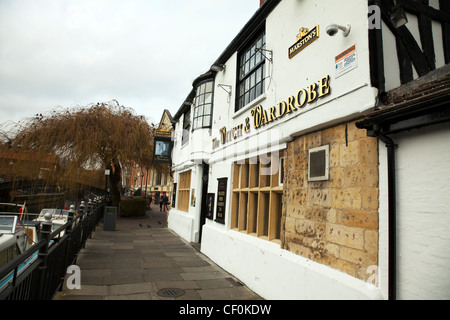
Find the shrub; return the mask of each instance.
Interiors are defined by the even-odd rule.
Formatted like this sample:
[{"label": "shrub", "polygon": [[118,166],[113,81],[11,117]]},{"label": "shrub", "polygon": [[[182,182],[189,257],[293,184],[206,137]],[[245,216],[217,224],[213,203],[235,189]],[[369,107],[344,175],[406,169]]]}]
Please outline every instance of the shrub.
[{"label": "shrub", "polygon": [[121,201],[120,214],[121,217],[141,217],[145,216],[146,212],[146,202],[144,198],[134,198],[130,200],[123,200]]}]

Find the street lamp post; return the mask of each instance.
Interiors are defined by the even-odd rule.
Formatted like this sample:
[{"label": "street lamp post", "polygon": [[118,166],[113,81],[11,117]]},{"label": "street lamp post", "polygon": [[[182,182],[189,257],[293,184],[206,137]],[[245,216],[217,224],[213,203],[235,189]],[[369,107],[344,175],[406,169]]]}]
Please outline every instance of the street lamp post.
[{"label": "street lamp post", "polygon": [[106,169],[105,172],[105,194],[108,194],[108,190],[107,185],[108,176],[110,175],[110,169]]}]

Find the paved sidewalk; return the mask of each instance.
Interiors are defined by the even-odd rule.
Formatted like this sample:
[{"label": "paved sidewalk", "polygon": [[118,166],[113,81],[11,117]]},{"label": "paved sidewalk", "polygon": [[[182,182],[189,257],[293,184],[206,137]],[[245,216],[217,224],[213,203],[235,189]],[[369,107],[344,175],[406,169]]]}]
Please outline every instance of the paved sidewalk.
[{"label": "paved sidewalk", "polygon": [[[191,245],[169,230],[166,225],[166,214],[159,211],[159,206],[152,205],[152,210],[148,210],[145,218],[117,218],[116,225],[116,231],[110,232],[104,231],[101,223],[97,228],[91,239],[87,241],[85,249],[81,250],[77,260],[77,265],[81,271],[81,290],[68,290],[65,282],[63,290],[55,296],[54,300],[263,300],[234,277],[216,265]],[[165,290],[165,297],[161,295],[163,289],[182,289],[180,290]]]}]

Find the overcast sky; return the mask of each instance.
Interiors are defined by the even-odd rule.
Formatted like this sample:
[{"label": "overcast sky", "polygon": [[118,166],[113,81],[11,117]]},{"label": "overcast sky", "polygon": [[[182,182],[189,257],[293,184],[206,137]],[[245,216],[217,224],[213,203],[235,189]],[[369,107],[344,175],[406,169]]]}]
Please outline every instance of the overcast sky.
[{"label": "overcast sky", "polygon": [[259,7],[259,0],[44,0],[0,0],[0,125],[10,121],[17,122],[38,113],[48,113],[59,106],[67,108],[116,99],[122,105],[133,108],[137,114],[145,116],[158,123],[164,109],[168,109],[174,116],[192,88],[192,80],[206,72]]}]

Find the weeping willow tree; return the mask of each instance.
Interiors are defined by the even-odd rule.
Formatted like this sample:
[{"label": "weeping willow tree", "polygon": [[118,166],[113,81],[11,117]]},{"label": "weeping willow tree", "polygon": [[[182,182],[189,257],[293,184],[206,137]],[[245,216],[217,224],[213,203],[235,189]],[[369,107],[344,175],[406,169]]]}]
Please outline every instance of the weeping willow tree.
[{"label": "weeping willow tree", "polygon": [[60,168],[57,175],[58,182],[67,186],[74,185],[80,174],[80,170],[110,170],[109,181],[112,202],[115,207],[120,203],[121,166],[133,161],[152,168],[153,140],[155,128],[148,123],[145,117],[136,115],[133,109],[123,107],[115,100],[107,103],[95,104],[84,107],[77,107],[69,109],[56,109],[47,116],[37,115],[33,118],[26,121],[14,137],[9,139],[10,148],[24,152],[44,155],[54,154],[58,157]]}]

